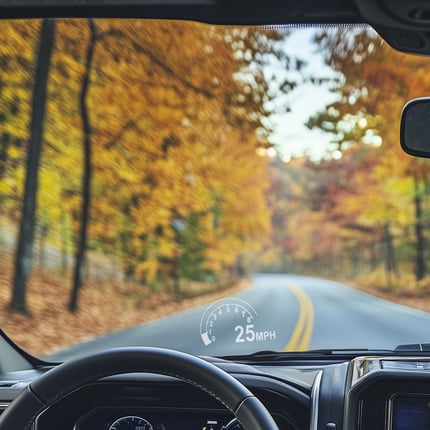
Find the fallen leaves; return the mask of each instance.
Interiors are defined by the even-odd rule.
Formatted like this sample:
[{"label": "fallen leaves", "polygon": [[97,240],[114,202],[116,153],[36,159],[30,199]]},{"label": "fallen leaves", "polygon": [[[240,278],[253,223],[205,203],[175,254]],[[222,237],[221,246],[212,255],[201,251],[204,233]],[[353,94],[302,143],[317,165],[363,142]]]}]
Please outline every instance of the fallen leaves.
[{"label": "fallen leaves", "polygon": [[7,307],[10,298],[12,271],[12,259],[9,253],[0,253],[0,327],[20,346],[34,355],[43,355],[75,343],[100,335],[139,325],[171,314],[211,302],[230,295],[250,285],[245,279],[228,288],[207,288],[204,295],[184,299],[178,302],[172,301],[172,296],[169,292],[155,291],[141,284],[131,282],[111,281],[87,281],[81,292],[81,300],[79,310],[73,314],[67,311],[70,286],[70,280],[57,274],[45,272],[38,268],[34,268],[29,284],[29,307],[31,315],[8,312]]}]

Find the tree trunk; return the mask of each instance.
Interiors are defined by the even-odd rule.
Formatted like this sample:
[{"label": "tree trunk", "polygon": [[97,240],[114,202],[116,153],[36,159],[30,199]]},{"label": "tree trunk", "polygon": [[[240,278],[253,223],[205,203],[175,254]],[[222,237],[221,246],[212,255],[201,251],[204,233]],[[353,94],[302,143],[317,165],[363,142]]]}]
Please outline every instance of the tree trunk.
[{"label": "tree trunk", "polygon": [[68,236],[67,223],[66,214],[63,206],[61,206],[61,275],[66,276],[68,268],[68,261],[69,257],[68,248]]},{"label": "tree trunk", "polygon": [[419,192],[419,186],[417,178],[415,176],[414,180],[415,186],[415,196],[414,200],[415,208],[415,225],[416,247],[416,257],[415,270],[416,280],[419,281],[423,279],[425,275],[426,270],[424,253],[425,249],[425,244],[423,223],[422,216],[422,198]]},{"label": "tree trunk", "polygon": [[89,216],[91,200],[92,153],[91,148],[91,127],[89,117],[87,98],[90,81],[90,76],[96,40],[96,29],[94,21],[90,18],[89,22],[90,36],[86,57],[85,66],[85,72],[83,77],[82,86],[80,97],[80,106],[83,128],[84,140],[83,144],[84,156],[84,167],[82,181],[82,205],[80,229],[76,252],[72,290],[69,305],[69,310],[74,313],[78,307],[78,301],[79,291],[81,287],[85,260],[85,256]]},{"label": "tree trunk", "polygon": [[370,270],[373,271],[377,268],[378,264],[377,253],[377,244],[376,242],[372,242],[370,246],[370,258],[369,262],[370,266]]},{"label": "tree trunk", "polygon": [[[3,133],[0,138],[0,181],[5,177],[6,173],[6,168],[8,160],[8,152],[11,142],[11,137],[9,133]],[[2,213],[1,208],[3,207],[3,203],[6,196],[0,193],[0,216]],[[1,218],[0,220],[0,227],[1,225]]]},{"label": "tree trunk", "polygon": [[37,199],[39,167],[43,136],[43,129],[46,109],[48,76],[55,35],[55,20],[43,20],[41,27],[40,38],[33,92],[29,147],[26,165],[26,173],[23,202],[20,224],[18,242],[15,258],[15,268],[13,284],[12,298],[9,306],[13,311],[28,312],[26,300],[27,284],[32,264],[32,251],[34,238],[35,218]]},{"label": "tree trunk", "polygon": [[393,287],[392,286],[392,274],[397,275],[397,269],[396,265],[395,252],[393,242],[393,238],[391,232],[390,223],[386,222],[384,226],[385,234],[386,256],[386,265],[387,283],[389,288]]},{"label": "tree trunk", "polygon": [[39,266],[42,271],[44,270],[46,262],[45,253],[45,245],[46,238],[48,234],[48,229],[47,225],[43,224],[40,224],[38,229],[39,231]]}]

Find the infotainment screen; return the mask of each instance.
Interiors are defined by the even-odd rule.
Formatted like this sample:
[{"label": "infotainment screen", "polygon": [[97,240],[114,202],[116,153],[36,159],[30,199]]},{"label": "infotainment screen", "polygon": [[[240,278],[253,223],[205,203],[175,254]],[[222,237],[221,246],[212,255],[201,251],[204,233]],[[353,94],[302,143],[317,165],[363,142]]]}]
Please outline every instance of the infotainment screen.
[{"label": "infotainment screen", "polygon": [[430,396],[420,396],[406,395],[402,396],[396,395],[391,400],[391,425],[389,430],[430,430]]}]

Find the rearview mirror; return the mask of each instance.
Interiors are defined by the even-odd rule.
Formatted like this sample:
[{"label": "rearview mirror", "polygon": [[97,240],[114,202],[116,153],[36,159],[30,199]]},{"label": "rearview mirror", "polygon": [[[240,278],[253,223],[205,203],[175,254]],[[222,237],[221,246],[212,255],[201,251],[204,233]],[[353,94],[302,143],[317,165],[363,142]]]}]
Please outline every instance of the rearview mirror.
[{"label": "rearview mirror", "polygon": [[401,117],[400,136],[401,147],[408,154],[419,157],[430,158],[430,97],[424,97],[411,100],[404,106]]}]

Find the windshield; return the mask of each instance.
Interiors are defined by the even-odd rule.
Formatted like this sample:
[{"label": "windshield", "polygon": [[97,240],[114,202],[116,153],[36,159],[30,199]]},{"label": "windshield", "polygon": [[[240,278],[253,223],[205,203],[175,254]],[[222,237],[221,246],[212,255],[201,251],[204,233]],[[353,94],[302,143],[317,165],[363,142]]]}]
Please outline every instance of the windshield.
[{"label": "windshield", "polygon": [[202,355],[236,355],[264,350],[299,351],[317,348],[394,348],[397,344],[428,341],[430,279],[428,273],[429,162],[412,158],[400,152],[398,124],[402,107],[410,98],[430,93],[429,59],[394,52],[367,26],[234,28],[184,22],[101,20],[1,21],[0,28],[0,327],[19,345],[35,355],[62,360],[111,347],[130,345],[162,346]]}]

